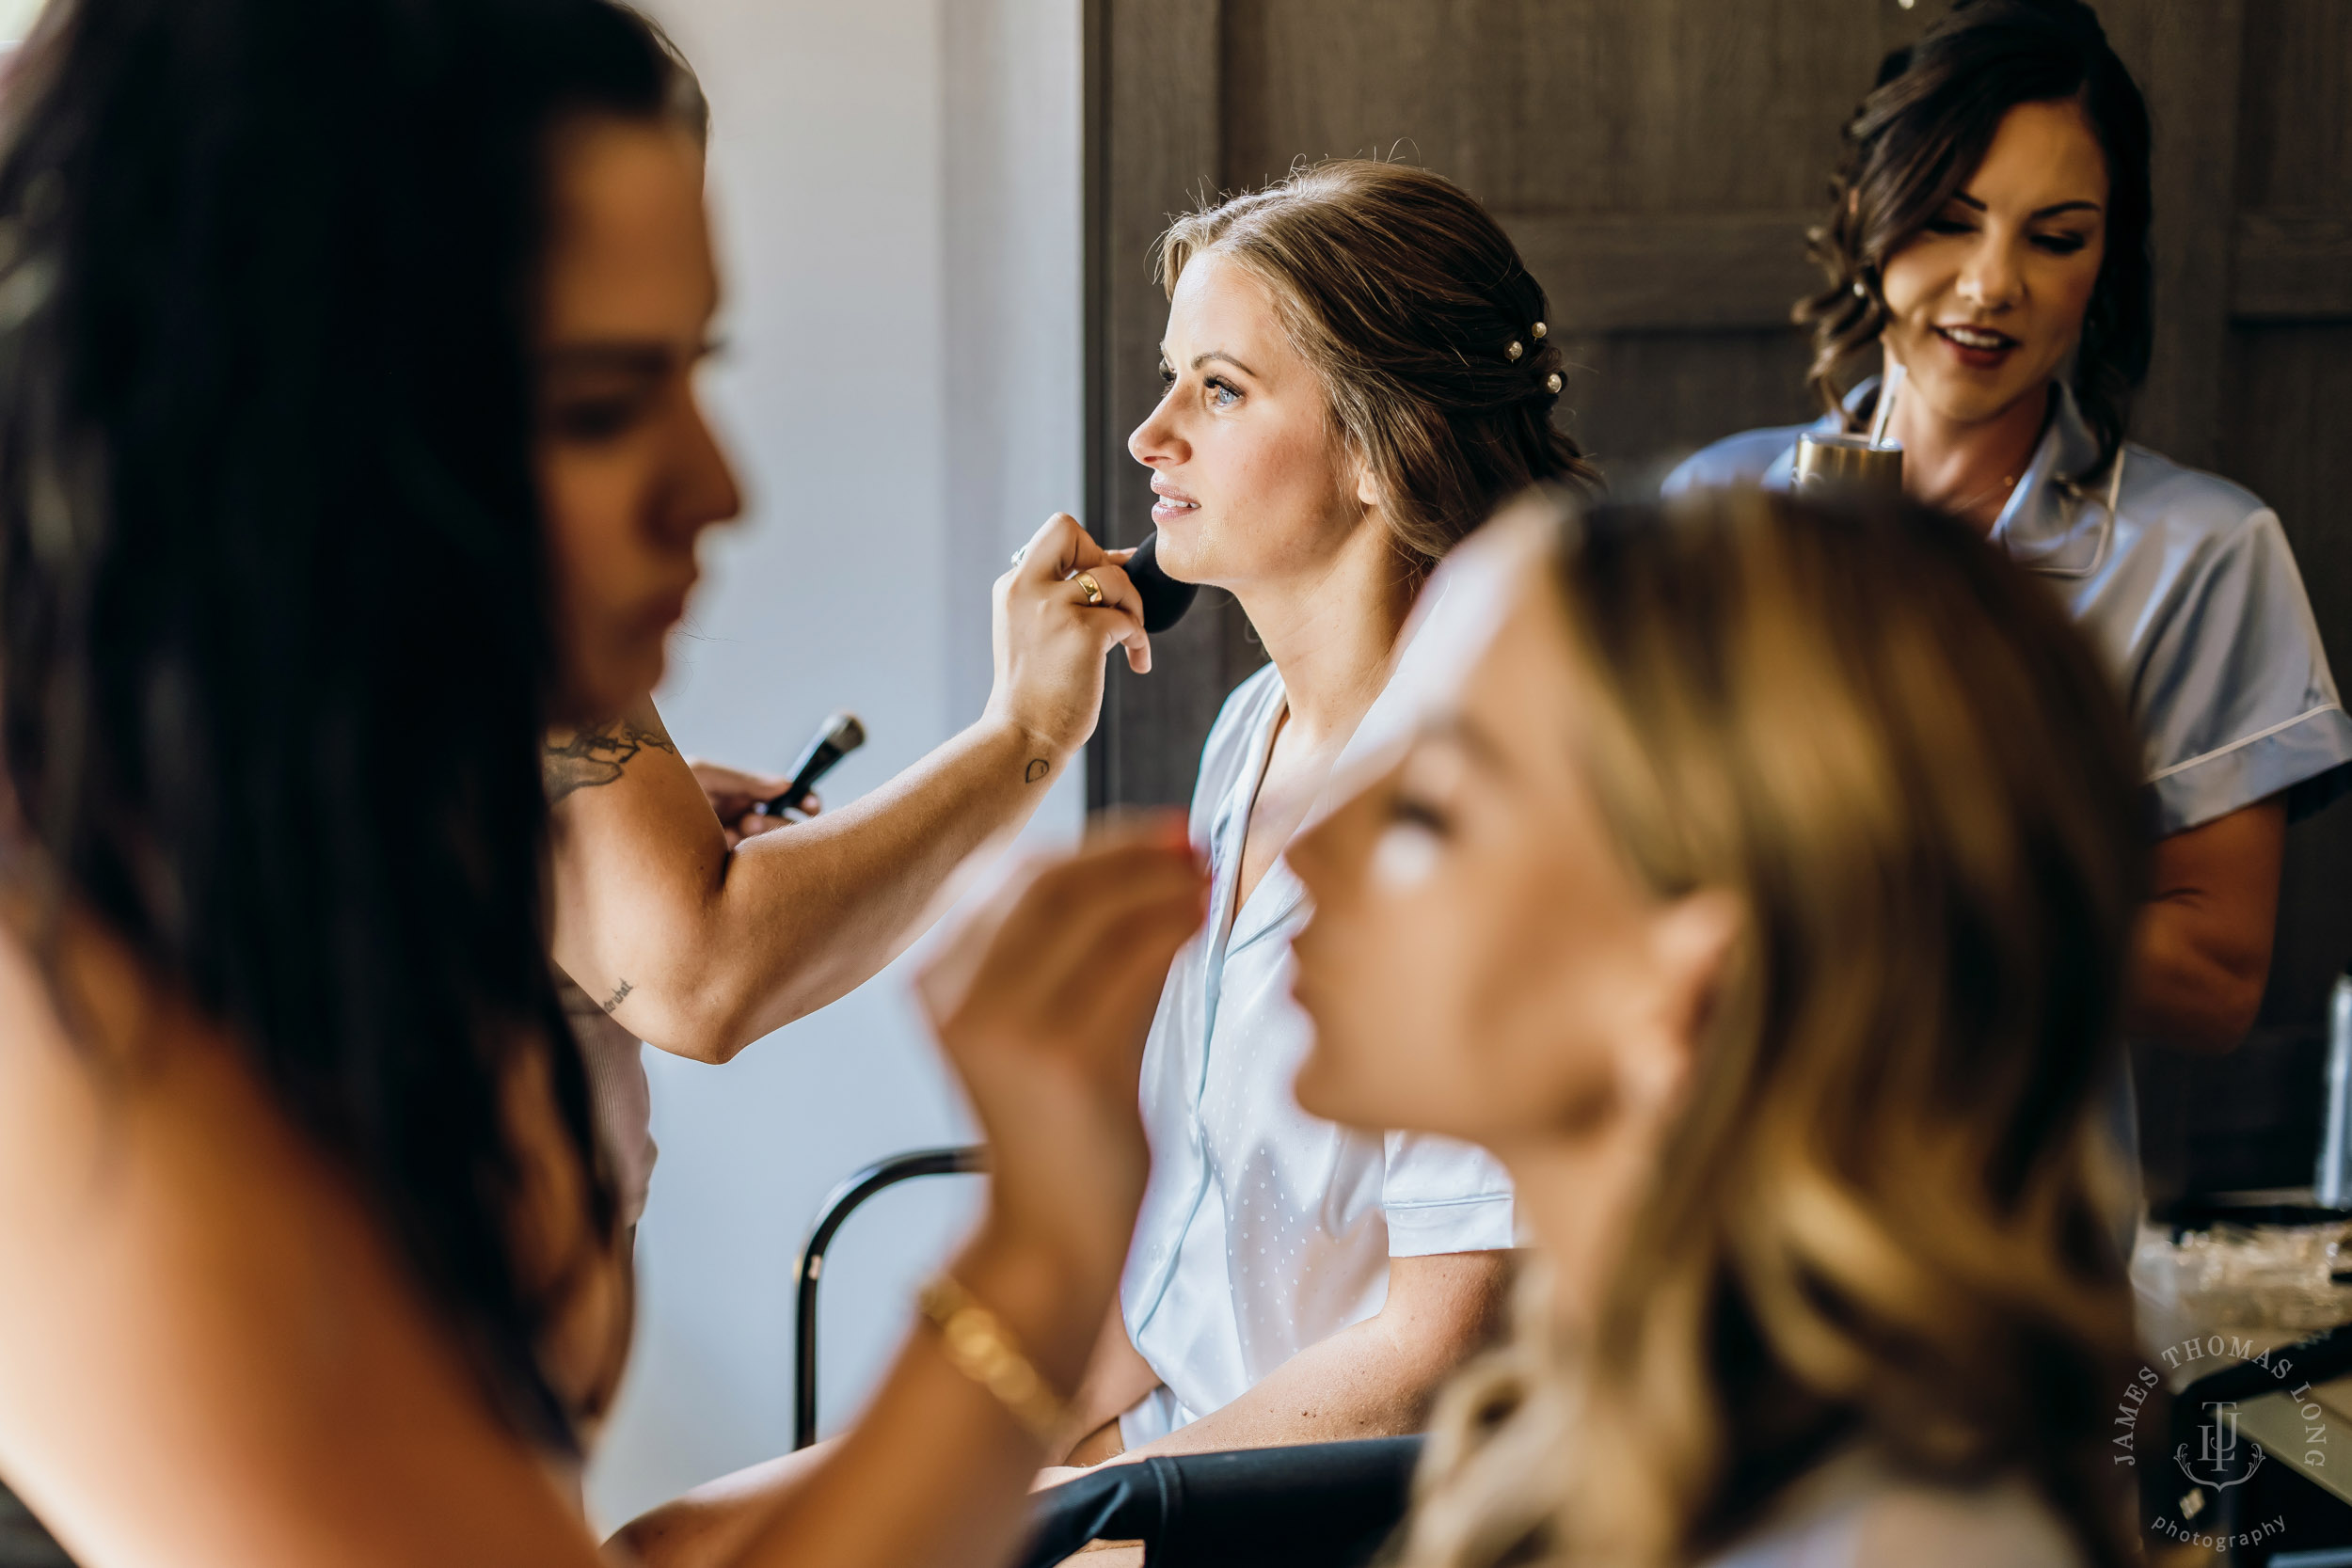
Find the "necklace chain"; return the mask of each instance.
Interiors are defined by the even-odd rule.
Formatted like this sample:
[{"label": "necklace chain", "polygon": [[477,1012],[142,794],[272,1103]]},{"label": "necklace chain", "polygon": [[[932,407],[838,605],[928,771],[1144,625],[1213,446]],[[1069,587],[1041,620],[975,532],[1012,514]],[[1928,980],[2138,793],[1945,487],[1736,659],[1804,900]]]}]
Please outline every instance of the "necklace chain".
[{"label": "necklace chain", "polygon": [[[2015,471],[2005,474],[1994,483],[1947,508],[1954,515],[1966,516],[1981,502],[1996,495],[2007,492],[2017,484],[2027,465],[2020,465]],[[2029,465],[2032,452],[2040,448],[2041,435],[2037,432],[2033,447],[2028,447],[2026,456]]]},{"label": "necklace chain", "polygon": [[2017,482],[2017,475],[2007,475],[1994,484],[1979,491],[1955,505],[1950,509],[1954,515],[1965,516],[1980,502],[1990,497],[2014,486]]}]

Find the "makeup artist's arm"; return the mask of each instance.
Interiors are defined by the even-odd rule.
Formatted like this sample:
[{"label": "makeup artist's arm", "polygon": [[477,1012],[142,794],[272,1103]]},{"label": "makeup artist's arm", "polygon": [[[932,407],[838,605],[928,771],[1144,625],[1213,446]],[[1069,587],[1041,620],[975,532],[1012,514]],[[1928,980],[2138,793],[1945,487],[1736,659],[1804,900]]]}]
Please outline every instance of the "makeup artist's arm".
[{"label": "makeup artist's arm", "polygon": [[2151,893],[2137,933],[2124,1025],[2133,1036],[2186,1050],[2217,1053],[2233,1049],[2251,1028],[2266,984],[2273,943],[2286,824],[2285,802],[2277,796],[2156,842]]},{"label": "makeup artist's arm", "polygon": [[[0,934],[0,1251],[13,1268],[0,1298],[0,1468],[85,1562],[200,1568],[606,1568],[551,1463],[500,1418],[448,1317],[438,1312],[346,1169],[289,1121],[239,1045],[70,910],[56,969],[44,974],[12,928]],[[1148,1165],[1136,1099],[1136,1063],[1169,959],[1201,920],[1205,879],[1176,820],[1123,832],[1009,882],[941,952],[918,990],[994,1154],[984,1219],[952,1270],[1053,1388],[1073,1385],[1116,1280]],[[821,1457],[813,1481],[750,1513],[720,1568],[979,1568],[1011,1559],[1028,1515],[1025,1489],[1045,1450],[998,1400],[950,1361],[938,1332],[911,1332],[853,1430]],[[70,989],[80,1036],[57,1022],[56,984]],[[588,1243],[533,1235],[543,1257]]]},{"label": "makeup artist's arm", "polygon": [[[734,845],[650,705],[590,731],[550,735],[546,752],[555,870],[554,957],[566,973],[640,1038],[682,1055],[723,1062],[753,1040],[845,994],[884,966],[916,936],[949,874],[977,848],[1022,825],[1094,728],[1103,689],[1104,653],[1124,642],[1132,668],[1148,669],[1149,654],[1130,584],[1071,517],[1057,515],[1032,541],[1025,562],[995,584],[993,688],[983,719],[866,797],[787,832],[758,834]],[[1089,609],[1063,574],[1079,567],[1096,574],[1107,603]]]},{"label": "makeup artist's arm", "polygon": [[[713,1480],[644,1513],[619,1531],[610,1544],[641,1568],[725,1568],[769,1512],[810,1483],[826,1464],[838,1440],[830,1440]],[[1108,1421],[1109,1452],[1117,1452],[1117,1416],[1157,1386],[1157,1378],[1129,1342],[1115,1296],[1069,1405],[1064,1430],[1041,1454],[1049,1465],[1060,1464],[1077,1437]],[[1031,1481],[1077,1474],[1048,1468]]]}]

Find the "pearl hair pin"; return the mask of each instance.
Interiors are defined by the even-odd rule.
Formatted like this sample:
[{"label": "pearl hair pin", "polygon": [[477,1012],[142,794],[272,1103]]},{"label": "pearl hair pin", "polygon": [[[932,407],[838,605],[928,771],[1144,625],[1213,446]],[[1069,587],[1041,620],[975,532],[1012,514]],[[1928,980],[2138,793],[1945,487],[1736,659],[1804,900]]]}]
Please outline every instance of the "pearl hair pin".
[{"label": "pearl hair pin", "polygon": [[1507,361],[1516,362],[1523,356],[1523,346],[1518,341],[1515,340],[1508,344],[1505,352]]},{"label": "pearl hair pin", "polygon": [[1548,376],[1546,383],[1547,391],[1555,395],[1561,391],[1563,385],[1563,377],[1557,372],[1553,372]]},{"label": "pearl hair pin", "polygon": [[1548,334],[1548,325],[1540,320],[1533,324],[1532,334],[1533,338],[1539,341],[1543,340]]}]

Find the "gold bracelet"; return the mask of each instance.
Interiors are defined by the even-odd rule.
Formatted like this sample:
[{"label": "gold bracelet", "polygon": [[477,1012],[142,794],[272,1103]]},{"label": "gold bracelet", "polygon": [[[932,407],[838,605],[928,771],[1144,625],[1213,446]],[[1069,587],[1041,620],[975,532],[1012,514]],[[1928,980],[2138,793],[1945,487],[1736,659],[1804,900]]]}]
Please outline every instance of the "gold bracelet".
[{"label": "gold bracelet", "polygon": [[1021,1350],[1013,1336],[992,1311],[972,1298],[951,1275],[942,1273],[922,1289],[917,1301],[922,1314],[939,1330],[946,1355],[956,1370],[984,1387],[1043,1445],[1051,1446],[1066,1418],[1066,1408]]}]

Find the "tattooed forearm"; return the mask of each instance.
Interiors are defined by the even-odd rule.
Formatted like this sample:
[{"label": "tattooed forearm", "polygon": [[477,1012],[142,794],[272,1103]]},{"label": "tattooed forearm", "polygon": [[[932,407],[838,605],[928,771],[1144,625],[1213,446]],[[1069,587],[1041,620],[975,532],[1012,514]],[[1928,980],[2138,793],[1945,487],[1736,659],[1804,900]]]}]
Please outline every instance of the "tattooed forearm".
[{"label": "tattooed forearm", "polygon": [[1044,758],[1033,758],[1027,765],[1025,776],[1025,782],[1033,784],[1044,778],[1051,769],[1051,764]]},{"label": "tattooed forearm", "polygon": [[658,725],[645,725],[626,717],[596,727],[578,731],[562,740],[548,739],[543,751],[543,777],[549,803],[558,802],[577,790],[606,785],[620,779],[628,763],[648,746],[677,755],[676,747]]}]

